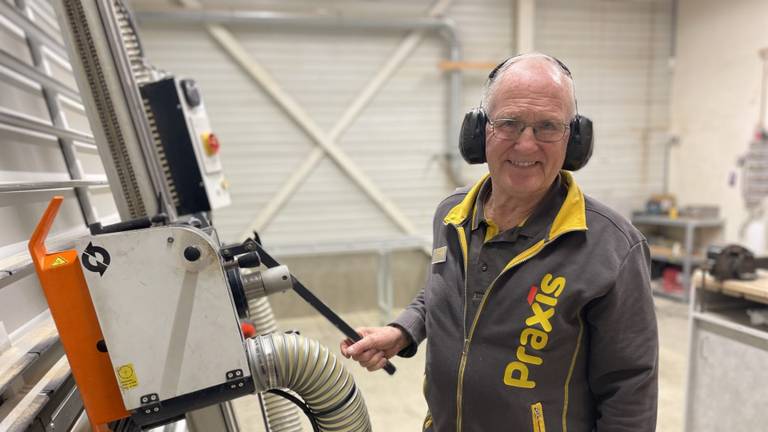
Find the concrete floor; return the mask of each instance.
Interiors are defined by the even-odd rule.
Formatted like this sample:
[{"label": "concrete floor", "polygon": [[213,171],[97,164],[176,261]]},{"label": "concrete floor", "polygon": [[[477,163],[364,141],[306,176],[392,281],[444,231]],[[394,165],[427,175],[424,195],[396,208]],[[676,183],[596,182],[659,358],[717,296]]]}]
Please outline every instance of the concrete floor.
[{"label": "concrete floor", "polygon": [[[399,431],[419,431],[426,411],[426,405],[421,392],[423,375],[424,353],[423,348],[413,359],[397,359],[393,361],[399,370],[393,378],[382,371],[370,373],[353,362],[344,359],[348,368],[352,371],[368,407],[374,431],[382,432]],[[687,361],[688,329],[687,305],[663,299],[656,299],[656,304],[661,344],[660,359],[660,386],[658,432],[681,432],[683,428],[686,365]],[[319,316],[279,320],[281,330],[300,330],[302,335],[318,340],[338,354],[338,346],[341,336],[338,330]],[[260,410],[255,396],[238,399],[234,405],[243,431],[264,431]],[[374,325],[381,319],[376,311],[345,314],[344,318],[354,327]],[[303,430],[312,431],[307,421]]]}]

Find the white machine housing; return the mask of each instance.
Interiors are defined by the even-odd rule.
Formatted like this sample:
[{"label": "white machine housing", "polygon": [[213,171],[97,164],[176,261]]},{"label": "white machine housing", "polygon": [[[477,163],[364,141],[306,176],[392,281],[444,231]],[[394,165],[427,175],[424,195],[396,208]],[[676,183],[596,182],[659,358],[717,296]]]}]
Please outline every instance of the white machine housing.
[{"label": "white machine housing", "polygon": [[[243,379],[251,375],[236,310],[226,281],[217,246],[204,231],[188,226],[162,226],[87,237],[77,244],[82,267],[126,409],[134,410],[147,403],[141,396],[156,394],[159,402],[223,384],[231,380],[230,372],[240,370]],[[128,364],[135,374],[134,379],[127,379],[118,372]],[[185,251],[196,249],[200,253],[196,260],[185,259]]]}]

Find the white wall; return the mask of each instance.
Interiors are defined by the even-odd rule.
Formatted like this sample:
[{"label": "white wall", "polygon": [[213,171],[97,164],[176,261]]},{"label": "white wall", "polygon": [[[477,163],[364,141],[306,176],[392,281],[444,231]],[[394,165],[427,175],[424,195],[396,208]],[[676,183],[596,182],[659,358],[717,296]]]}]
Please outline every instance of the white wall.
[{"label": "white wall", "polygon": [[[266,92],[240,69],[200,25],[138,23],[149,60],[166,70],[198,79],[213,127],[221,139],[223,167],[231,185],[233,205],[215,212],[214,221],[224,240],[237,241],[316,145]],[[437,205],[453,188],[440,161],[446,139],[447,76],[437,65],[447,57],[446,46],[437,35],[428,33],[409,57],[336,142],[377,188],[403,212],[421,236],[430,237],[433,211]],[[326,132],[331,130],[362,89],[382,67],[408,32],[329,29],[306,29],[257,25],[226,25],[249,55],[272,74],[280,87],[307,112],[307,116]],[[275,217],[260,230],[266,244],[304,244],[389,238],[404,235],[401,229],[327,156],[315,167]],[[455,0],[445,14],[456,21],[466,59],[478,61],[496,61],[512,53],[512,3],[508,0]],[[384,2],[362,2],[355,0],[301,1],[287,2],[268,0],[207,2],[211,8],[233,7],[340,16],[424,17],[433,0],[403,0]],[[484,70],[465,73],[465,108],[477,105],[485,74]],[[136,0],[136,10],[148,6]]]},{"label": "white wall", "polygon": [[726,241],[738,241],[739,227],[746,215],[738,181],[733,185],[728,184],[731,173],[739,173],[736,160],[746,152],[757,123],[759,108],[760,81],[762,66],[757,53],[758,49],[768,46],[768,2],[764,0],[680,0],[677,37],[677,52],[672,94],[671,130],[680,136],[680,144],[671,152],[670,191],[677,195],[681,204],[715,204],[720,206],[721,214],[726,220]]},{"label": "white wall", "polygon": [[672,71],[670,67],[672,2],[668,0],[536,0],[535,48],[558,57],[568,65],[573,74],[580,113],[594,121],[595,140],[593,157],[585,168],[576,173],[576,178],[586,193],[600,200],[626,216],[642,207],[649,195],[663,191],[664,151],[668,138],[669,94]]},{"label": "white wall", "polygon": [[[660,192],[669,100],[670,0],[536,0],[534,48],[556,55],[573,67],[582,112],[595,120],[597,141],[593,162],[576,176],[589,193],[627,215],[651,194]],[[177,74],[195,77],[200,83],[214,130],[221,137],[223,166],[230,181],[233,205],[215,212],[215,222],[224,239],[236,241],[315,145],[257,84],[243,74],[200,25],[139,23],[149,61]],[[425,238],[431,234],[431,217],[437,203],[453,189],[439,161],[446,140],[445,117],[446,79],[437,66],[447,53],[439,38],[429,35],[341,137],[337,143],[383,193],[397,205]],[[227,25],[241,44],[309,114],[323,129],[330,129],[364,85],[400,43],[405,32],[383,32],[281,28],[252,25]],[[273,220],[260,230],[267,244],[304,244],[386,238],[401,235],[401,231],[332,161],[326,159],[315,168]],[[514,54],[514,2],[507,0],[455,0],[445,15],[456,21],[466,61],[497,62]],[[352,0],[326,0],[321,13],[344,16],[375,15],[422,16],[433,0],[400,0],[383,3]],[[315,14],[318,1],[248,1],[209,2],[211,7],[245,7]],[[464,108],[476,107],[488,71],[472,69],[464,74]],[[466,167],[464,178],[474,180],[485,167]],[[137,10],[151,7],[145,0],[133,2]]]}]

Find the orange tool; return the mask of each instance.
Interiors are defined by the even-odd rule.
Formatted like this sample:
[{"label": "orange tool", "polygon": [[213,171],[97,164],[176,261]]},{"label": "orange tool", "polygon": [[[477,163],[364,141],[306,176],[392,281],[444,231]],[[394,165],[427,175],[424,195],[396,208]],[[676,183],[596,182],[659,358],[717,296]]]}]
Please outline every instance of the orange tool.
[{"label": "orange tool", "polygon": [[48,253],[44,243],[63,199],[61,196],[54,196],[29,241],[29,250],[71,368],[72,373],[81,395],[84,406],[94,431],[109,431],[106,423],[130,416],[124,407],[113,367],[107,353],[99,350],[96,346],[103,338],[89,291],[86,284],[76,249]]}]

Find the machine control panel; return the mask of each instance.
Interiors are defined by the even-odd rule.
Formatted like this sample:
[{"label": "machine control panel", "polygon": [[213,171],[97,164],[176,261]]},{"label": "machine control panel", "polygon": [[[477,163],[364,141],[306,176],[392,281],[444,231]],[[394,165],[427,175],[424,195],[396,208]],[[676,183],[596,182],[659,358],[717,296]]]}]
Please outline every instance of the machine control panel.
[{"label": "machine control panel", "polygon": [[170,77],[141,86],[141,92],[151,116],[156,147],[164,163],[165,176],[172,194],[173,201],[179,215],[208,211],[228,205],[230,201],[227,182],[224,176],[221,160],[221,144],[217,136],[212,130],[199,89],[193,80]]}]

